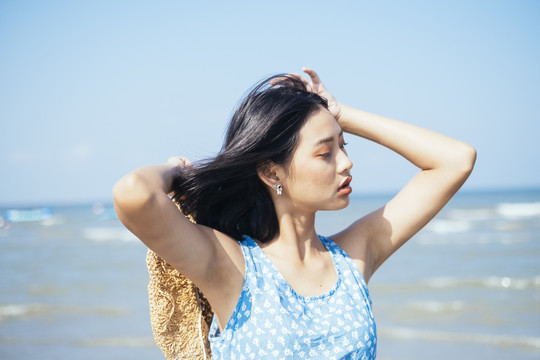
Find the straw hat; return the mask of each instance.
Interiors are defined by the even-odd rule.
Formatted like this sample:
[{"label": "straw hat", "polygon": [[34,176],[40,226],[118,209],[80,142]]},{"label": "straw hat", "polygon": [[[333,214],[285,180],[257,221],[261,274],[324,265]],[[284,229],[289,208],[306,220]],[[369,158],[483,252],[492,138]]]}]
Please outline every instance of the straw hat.
[{"label": "straw hat", "polygon": [[148,288],[150,308],[150,318],[155,341],[165,355],[167,360],[186,359],[211,359],[211,353],[208,338],[209,329],[213,316],[212,310],[207,300],[196,286],[188,279],[149,249],[147,256],[147,265],[149,273],[149,284]]}]

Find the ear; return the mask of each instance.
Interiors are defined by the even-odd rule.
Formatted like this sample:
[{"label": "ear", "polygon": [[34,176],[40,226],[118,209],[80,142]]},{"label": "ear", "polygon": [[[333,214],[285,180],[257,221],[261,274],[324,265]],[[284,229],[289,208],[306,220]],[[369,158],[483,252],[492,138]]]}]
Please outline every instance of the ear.
[{"label": "ear", "polygon": [[257,173],[260,179],[267,185],[271,188],[280,183],[281,178],[279,177],[282,173],[282,166],[277,164],[270,160],[258,164],[257,169]]}]

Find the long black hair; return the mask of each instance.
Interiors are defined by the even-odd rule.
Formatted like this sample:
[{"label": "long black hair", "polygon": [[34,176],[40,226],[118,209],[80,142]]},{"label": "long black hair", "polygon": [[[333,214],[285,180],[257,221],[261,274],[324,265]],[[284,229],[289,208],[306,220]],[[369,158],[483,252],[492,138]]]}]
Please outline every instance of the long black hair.
[{"label": "long black hair", "polygon": [[266,186],[258,176],[258,169],[271,161],[276,164],[288,164],[298,143],[299,130],[311,114],[322,107],[327,109],[327,103],[325,99],[309,91],[300,79],[282,74],[273,76],[259,83],[247,94],[234,113],[229,124],[224,144],[216,157],[185,168],[175,178],[173,182],[174,199],[180,206],[184,214],[192,216],[197,223],[216,229],[238,240],[242,240],[242,236],[246,235],[264,242],[270,241],[279,231],[279,226],[271,196]]}]

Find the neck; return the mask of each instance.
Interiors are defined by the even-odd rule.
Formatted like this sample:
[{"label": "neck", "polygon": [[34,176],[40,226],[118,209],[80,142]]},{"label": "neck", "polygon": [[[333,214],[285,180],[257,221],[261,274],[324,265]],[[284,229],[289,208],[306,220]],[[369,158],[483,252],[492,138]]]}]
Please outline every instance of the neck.
[{"label": "neck", "polygon": [[261,244],[262,247],[267,249],[267,251],[282,254],[279,256],[293,257],[303,261],[314,251],[320,251],[322,244],[318,238],[315,229],[315,213],[299,214],[293,214],[289,212],[279,211],[278,208],[277,213],[279,225],[279,233],[275,236],[273,240],[265,244]]}]

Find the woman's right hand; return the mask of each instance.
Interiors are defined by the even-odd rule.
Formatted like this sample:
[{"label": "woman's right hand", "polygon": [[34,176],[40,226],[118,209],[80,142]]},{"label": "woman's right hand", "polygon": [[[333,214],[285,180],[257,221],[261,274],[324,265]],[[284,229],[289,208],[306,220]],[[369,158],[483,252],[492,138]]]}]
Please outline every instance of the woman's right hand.
[{"label": "woman's right hand", "polygon": [[170,197],[174,196],[174,191],[172,190],[172,186],[174,177],[180,169],[193,166],[193,165],[189,159],[184,157],[178,156],[174,156],[169,158],[166,165],[171,167],[171,171],[167,173],[168,178],[163,181],[168,184],[169,191],[166,191]]},{"label": "woman's right hand", "polygon": [[[303,67],[302,70],[305,73],[310,77],[311,83],[299,74],[293,73],[288,74],[287,76],[291,76],[296,78],[304,83],[308,91],[312,92],[322,97],[327,100],[328,105],[328,109],[335,119],[340,123],[340,119],[343,111],[343,106],[329,91],[324,85],[321,81],[317,73],[311,68]],[[271,81],[270,84],[274,85],[284,78],[280,77]]]},{"label": "woman's right hand", "polygon": [[303,72],[310,76],[311,82],[309,83],[304,80],[311,91],[316,94],[326,99],[328,103],[328,109],[335,119],[340,123],[340,118],[342,114],[343,110],[343,106],[330,92],[324,85],[321,81],[317,73],[311,68],[303,67]]},{"label": "woman's right hand", "polygon": [[178,156],[173,156],[168,159],[167,164],[174,166],[178,166],[182,168],[186,166],[192,166],[192,164],[190,160],[184,157]]},{"label": "woman's right hand", "polygon": [[178,156],[174,156],[169,158],[166,164],[170,170],[163,173],[163,181],[166,186],[166,192],[169,196],[173,196],[175,194],[172,190],[173,179],[180,169],[187,167],[191,167],[193,165],[189,159],[184,157]]}]

